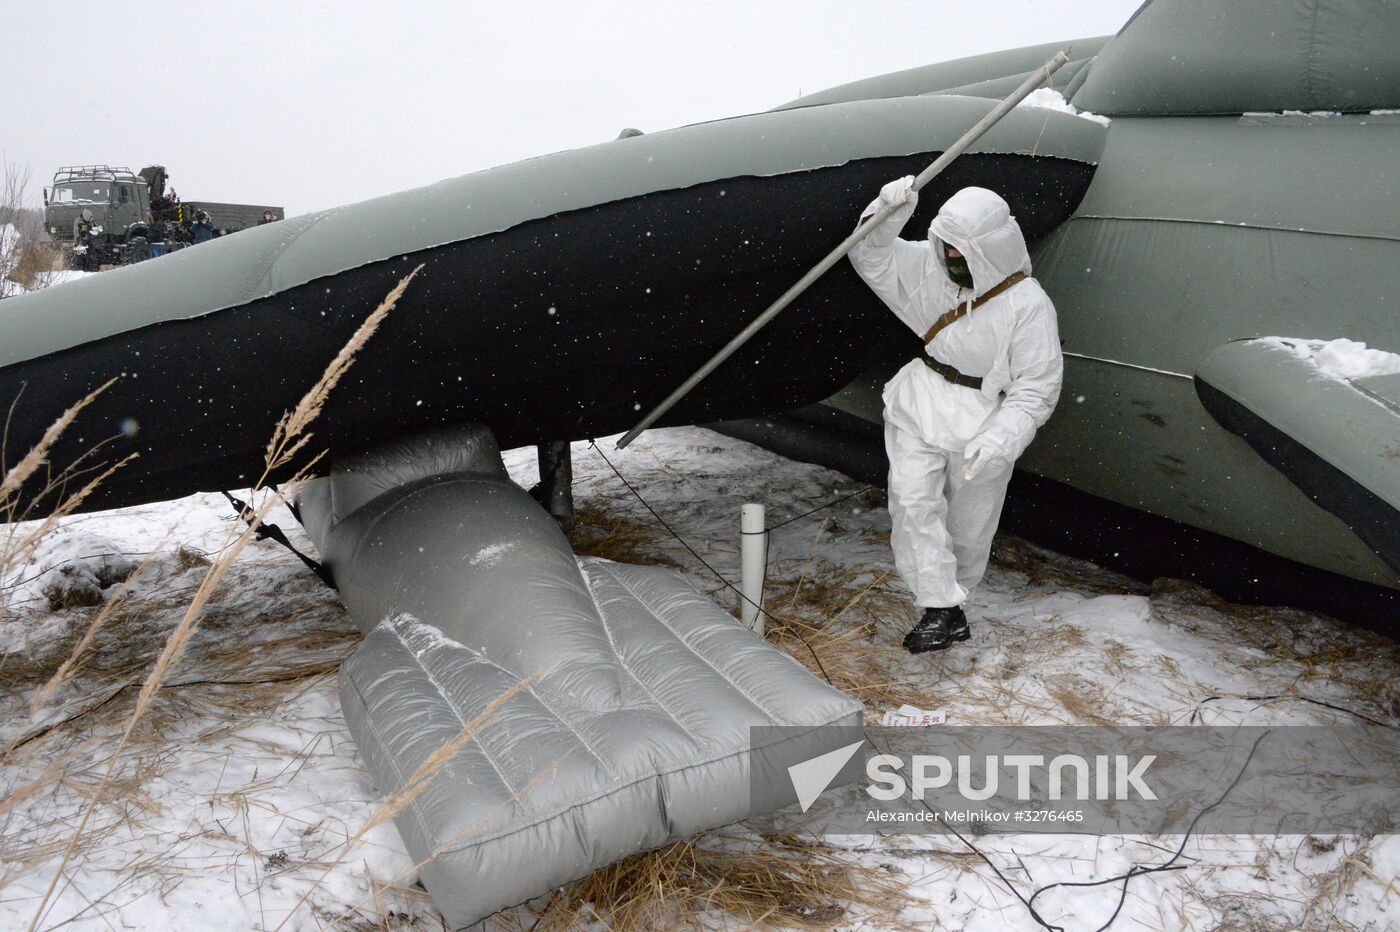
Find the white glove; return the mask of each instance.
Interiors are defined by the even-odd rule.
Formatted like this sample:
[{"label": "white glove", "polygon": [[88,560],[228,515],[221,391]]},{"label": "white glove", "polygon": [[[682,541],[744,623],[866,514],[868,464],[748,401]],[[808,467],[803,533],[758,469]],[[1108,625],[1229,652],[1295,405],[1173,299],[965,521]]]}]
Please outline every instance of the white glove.
[{"label": "white glove", "polygon": [[993,465],[1009,470],[1024,451],[1035,435],[1035,423],[1029,416],[1019,409],[1003,407],[992,416],[981,432],[968,443],[964,450],[964,480],[970,481]]},{"label": "white glove", "polygon": [[980,434],[968,443],[963,452],[963,462],[964,480],[970,482],[986,470],[988,466],[994,462],[1009,468],[1010,464],[1005,458],[997,444],[985,434]]},{"label": "white glove", "polygon": [[918,198],[917,192],[913,190],[914,176],[908,175],[890,182],[883,186],[878,197],[883,206],[900,206],[907,203],[912,204],[916,203]]}]

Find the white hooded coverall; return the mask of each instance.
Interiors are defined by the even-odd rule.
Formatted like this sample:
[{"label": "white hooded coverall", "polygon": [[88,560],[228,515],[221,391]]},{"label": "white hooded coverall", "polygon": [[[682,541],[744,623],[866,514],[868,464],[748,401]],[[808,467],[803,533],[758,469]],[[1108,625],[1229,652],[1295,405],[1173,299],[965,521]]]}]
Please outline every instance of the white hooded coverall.
[{"label": "white hooded coverall", "polygon": [[[1053,304],[1036,281],[1028,277],[943,329],[924,350],[936,360],[983,381],[981,391],[949,382],[916,357],[897,372],[883,390],[886,447],[890,465],[888,491],[896,566],[921,608],[962,605],[984,574],[1013,465],[1052,412],[1061,390],[1063,365]],[[970,302],[1018,271],[1030,276],[1031,266],[1023,236],[1005,201],[987,188],[967,187],[950,197],[931,224],[928,241],[909,242],[897,236],[915,209],[916,193],[852,250],[849,256],[859,274],[920,341],[937,319],[954,306]],[[966,259],[975,287],[964,290],[950,280],[939,240],[956,248]],[[969,464],[976,457],[973,479],[965,478],[965,451]],[[878,199],[863,212],[862,219],[882,206]]]}]

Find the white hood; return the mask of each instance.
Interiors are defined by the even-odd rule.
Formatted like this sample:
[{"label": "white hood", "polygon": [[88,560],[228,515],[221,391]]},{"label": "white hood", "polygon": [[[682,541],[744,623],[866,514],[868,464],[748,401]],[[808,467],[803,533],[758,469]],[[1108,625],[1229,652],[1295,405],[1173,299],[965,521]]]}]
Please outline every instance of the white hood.
[{"label": "white hood", "polygon": [[[974,296],[980,296],[1015,272],[1031,275],[1031,264],[1023,235],[1006,202],[994,192],[981,187],[966,187],[951,196],[944,204],[930,225],[929,240],[940,240],[955,247],[967,259],[974,283]],[[943,251],[934,242],[929,254],[947,271]]]}]

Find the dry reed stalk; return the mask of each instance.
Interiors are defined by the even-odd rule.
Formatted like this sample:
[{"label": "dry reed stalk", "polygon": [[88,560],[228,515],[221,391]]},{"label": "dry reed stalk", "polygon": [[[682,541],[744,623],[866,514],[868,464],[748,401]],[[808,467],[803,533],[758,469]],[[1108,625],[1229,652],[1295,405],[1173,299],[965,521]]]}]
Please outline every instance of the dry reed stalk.
[{"label": "dry reed stalk", "polygon": [[464,725],[460,731],[426,758],[394,793],[384,799],[362,828],[346,843],[347,847],[352,846],[369,831],[397,815],[427,788],[450,759],[459,753],[501,706],[554,668],[550,667],[536,672],[521,680],[489,703],[476,715]]},{"label": "dry reed stalk", "polygon": [[32,475],[47,462],[52,447],[80,413],[118,379],[112,378],[69,408],[48,428],[43,436],[0,480],[0,508],[11,504],[22,487]]},{"label": "dry reed stalk", "polygon": [[326,399],[353,362],[356,355],[373,335],[424,265],[420,264],[399,282],[360,326],[327,367],[318,381],[303,397],[293,411],[283,414],[267,446],[265,456],[266,474],[285,466],[314,436],[306,430],[321,413]]},{"label": "dry reed stalk", "polygon": [[[329,863],[324,871],[301,896],[273,932],[283,927],[353,848],[367,833],[396,816],[426,790],[446,764],[462,750],[494,715],[499,708],[553,669],[552,666],[537,671],[522,679],[494,699],[462,726],[459,732],[426,757],[400,787],[384,799],[356,833],[328,852],[326,857],[343,847],[344,852]],[[410,870],[415,870],[440,855],[447,845],[476,829],[475,824],[443,844],[425,860]],[[541,775],[537,775],[501,805],[508,805],[529,789]],[[478,820],[477,825],[484,824],[497,809]],[[551,772],[557,762],[541,773]]]},{"label": "dry reed stalk", "polygon": [[[184,652],[195,630],[200,615],[233,562],[255,535],[268,511],[283,500],[281,493],[275,493],[243,517],[247,526],[210,566],[182,618],[167,638],[164,648],[143,684],[120,740],[109,759],[103,778],[95,788],[28,928],[28,932],[34,932],[46,911],[55,889],[94,811],[113,776],[117,762],[126,748],[136,727],[149,708],[158,690]],[[399,282],[357,330],[294,410],[280,420],[266,449],[263,473],[253,485],[254,490],[263,487],[274,470],[288,464],[312,436],[306,430],[323,409],[326,398],[353,362],[355,354],[362,348],[423,266],[419,265]],[[301,477],[303,470],[292,477],[293,484]]]},{"label": "dry reed stalk", "polygon": [[4,546],[0,550],[0,579],[4,578],[15,568],[28,560],[61,519],[72,513],[104,482],[119,470],[137,458],[139,454],[133,453],[106,468],[77,491],[65,497],[42,522],[38,528],[28,533],[16,543],[12,533],[8,534]]},{"label": "dry reed stalk", "polygon": [[38,776],[16,787],[0,799],[0,815],[5,814],[25,800],[35,795],[41,790],[50,785],[67,771],[68,766],[75,758],[93,745],[97,739],[91,738],[75,749],[66,753],[49,764]]},{"label": "dry reed stalk", "polygon": [[832,519],[828,517],[822,520],[810,546],[800,572],[798,580],[787,608],[789,612],[793,611],[803,586],[807,571],[810,566],[823,533]]}]

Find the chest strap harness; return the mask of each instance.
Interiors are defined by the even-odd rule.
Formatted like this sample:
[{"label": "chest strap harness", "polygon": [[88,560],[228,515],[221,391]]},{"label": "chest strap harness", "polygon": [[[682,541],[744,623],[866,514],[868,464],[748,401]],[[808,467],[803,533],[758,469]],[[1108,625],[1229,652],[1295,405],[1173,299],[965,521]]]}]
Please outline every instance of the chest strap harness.
[{"label": "chest strap harness", "polygon": [[[928,346],[942,330],[970,313],[988,301],[1015,286],[1026,278],[1025,274],[1017,271],[968,304],[960,304],[949,310],[937,318],[924,336],[924,346]],[[954,367],[941,362],[924,353],[921,357],[923,362],[933,371],[950,383],[980,391],[982,386],[982,378],[965,375]]]}]

